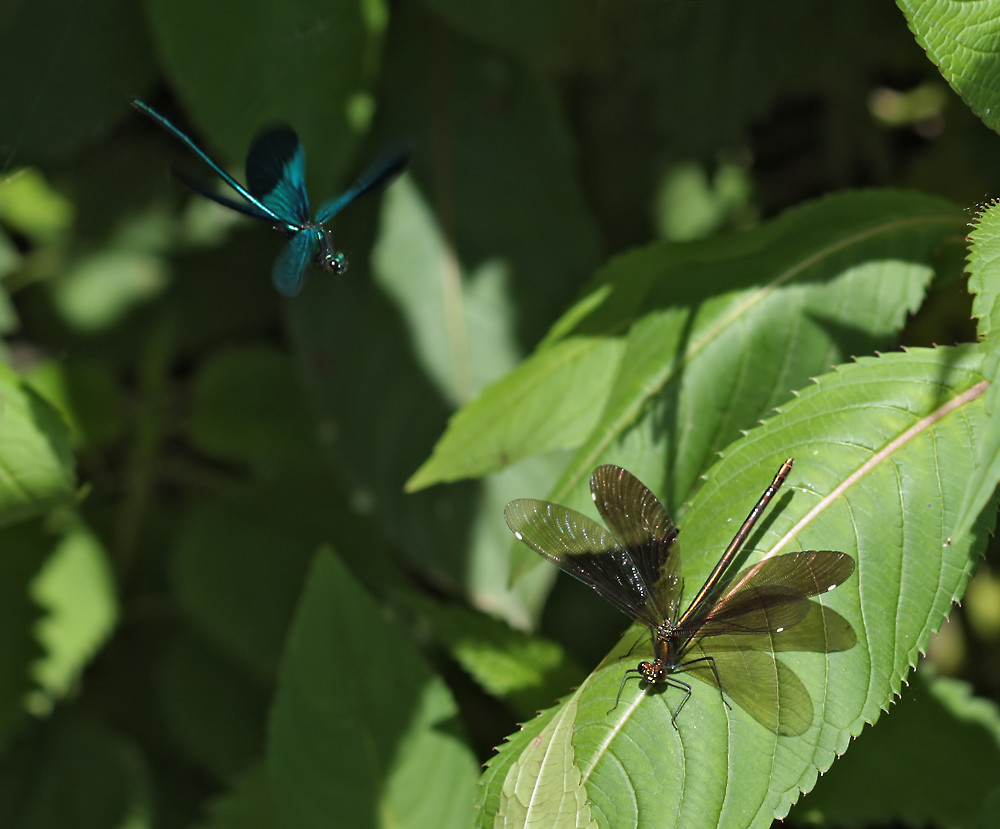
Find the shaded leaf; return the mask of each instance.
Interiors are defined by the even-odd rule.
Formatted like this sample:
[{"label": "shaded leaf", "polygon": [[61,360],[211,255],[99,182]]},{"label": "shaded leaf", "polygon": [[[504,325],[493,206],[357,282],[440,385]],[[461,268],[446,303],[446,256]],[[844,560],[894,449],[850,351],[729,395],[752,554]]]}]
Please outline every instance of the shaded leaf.
[{"label": "shaded leaf", "polygon": [[[563,316],[533,356],[456,415],[431,457],[409,480],[410,489],[488,472],[528,454],[578,447],[577,456],[549,499],[558,502],[604,460],[627,468],[654,488],[670,485],[666,506],[690,489],[709,457],[781,402],[790,390],[852,354],[864,353],[888,341],[921,300],[936,249],[962,225],[962,215],[948,202],[907,193],[871,192],[841,194],[791,211],[755,230],[702,242],[656,245],[618,257],[598,273],[586,296]],[[669,467],[643,461],[652,445],[671,459]]]},{"label": "shaded leaf", "polygon": [[270,677],[278,666],[287,633],[314,550],[326,535],[314,525],[298,519],[297,508],[309,509],[303,490],[308,491],[310,479],[299,475],[292,480],[278,478],[272,486],[252,487],[199,503],[183,518],[178,533],[171,573],[180,604],[194,624],[229,655],[263,677]]},{"label": "shaded leaf", "polygon": [[51,551],[51,538],[41,530],[37,521],[5,529],[2,553],[0,557],[0,628],[6,633],[0,640],[0,745],[6,749],[10,740],[30,711],[27,702],[38,687],[33,670],[36,663],[46,656],[35,632],[44,612],[32,595],[31,587]]},{"label": "shaded leaf", "polygon": [[202,450],[218,458],[256,467],[260,474],[307,464],[315,459],[317,448],[315,427],[307,409],[293,361],[275,349],[263,347],[246,347],[218,352],[203,363],[195,384],[190,426],[192,438]]},{"label": "shaded leaf", "polygon": [[55,505],[68,503],[74,495],[75,480],[69,430],[59,414],[30,387],[8,368],[0,366],[0,484],[0,525],[6,525],[40,515]]},{"label": "shaded leaf", "polygon": [[[453,408],[514,367],[527,347],[537,341],[599,259],[600,242],[575,165],[571,128],[552,81],[446,31],[416,3],[397,7],[386,52],[386,73],[398,81],[380,102],[380,133],[387,144],[405,137],[415,149],[408,175],[385,192],[375,248],[367,255],[376,204],[356,205],[339,226],[352,266],[344,281],[313,281],[292,315],[293,331],[311,396],[335,440],[329,445],[349,488],[368,504],[381,527],[409,559],[442,584],[474,597],[477,605],[500,609],[514,625],[526,625],[531,614],[513,605],[506,575],[507,563],[492,520],[508,498],[489,480],[414,497],[403,492],[403,483],[428,454]],[[427,44],[447,40],[446,73],[427,57]],[[437,101],[446,101],[448,115],[443,126],[435,116]]]},{"label": "shaded leaf", "polygon": [[198,824],[198,829],[273,829],[278,825],[271,798],[269,783],[263,764],[259,764],[238,779],[231,790],[225,795],[217,799],[210,805],[208,817]]},{"label": "shaded leaf", "polygon": [[[309,176],[330,190],[312,191],[315,204],[334,194],[333,173],[344,171],[358,134],[368,127],[371,89],[379,63],[381,41],[389,14],[381,2],[369,7],[341,3],[334,7],[316,0],[297,0],[279,7],[258,1],[251,5],[235,2],[221,3],[206,15],[197,3],[158,0],[150,4],[152,32],[163,66],[196,121],[214,138],[205,149],[223,146],[230,170],[241,168],[253,134],[263,124],[281,122],[293,124],[307,152]],[[258,91],[248,99],[246,92],[250,87]],[[281,56],[278,60],[266,59],[268,55]]]},{"label": "shaded leaf", "polygon": [[84,720],[61,718],[42,727],[44,734],[39,734],[19,751],[7,755],[0,769],[0,824],[24,829],[49,829],[60,826],[72,826],[81,829],[103,829],[126,826],[144,829],[153,825],[150,817],[152,804],[144,764],[132,744],[100,724]]},{"label": "shaded leaf", "polygon": [[[330,552],[317,554],[288,641],[271,725],[268,770],[280,825],[300,827],[328,827],[333,822],[349,826],[388,824],[399,826],[467,826],[470,812],[476,762],[461,740],[455,704],[442,680],[434,675],[404,634],[384,619],[364,590]],[[387,671],[371,671],[371,660],[390,656]]]},{"label": "shaded leaf", "polygon": [[4,57],[7,82],[0,93],[0,146],[30,160],[68,154],[90,143],[119,117],[129,94],[138,86],[149,82],[154,74],[152,56],[142,18],[142,7],[125,0],[99,0],[89,5],[85,13],[57,2],[11,3],[0,14],[0,52]]},{"label": "shaded leaf", "polygon": [[516,630],[501,622],[456,606],[444,606],[409,595],[404,600],[430,622],[436,639],[442,642],[452,656],[487,693],[506,702],[521,716],[530,716],[542,705],[548,703],[567,686],[578,682],[583,673],[557,643],[543,637]]},{"label": "shaded leaf", "polygon": [[263,745],[272,686],[189,633],[172,641],[163,656],[159,674],[159,699],[173,739],[184,748],[188,756],[220,780],[226,781],[243,772],[248,765],[259,758]]}]

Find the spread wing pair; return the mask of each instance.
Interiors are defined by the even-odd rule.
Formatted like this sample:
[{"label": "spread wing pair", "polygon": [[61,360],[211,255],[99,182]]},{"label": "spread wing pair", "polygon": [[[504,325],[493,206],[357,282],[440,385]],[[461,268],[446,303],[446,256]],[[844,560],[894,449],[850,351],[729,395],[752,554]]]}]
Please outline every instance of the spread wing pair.
[{"label": "spread wing pair", "polygon": [[409,163],[409,152],[401,151],[388,155],[369,169],[344,193],[323,203],[312,219],[305,184],[305,153],[296,133],[285,125],[266,131],[255,139],[248,154],[246,165],[247,187],[243,186],[202,150],[191,138],[149,105],[133,98],[131,104],[181,141],[244,200],[240,201],[219,195],[184,175],[178,175],[183,182],[200,194],[226,207],[270,224],[291,239],[273,265],[272,280],[278,291],[286,296],[294,296],[301,290],[305,269],[311,261],[332,273],[343,273],[347,266],[346,256],[334,246],[332,233],[322,227],[345,207],[364,193],[382,186],[398,175]]},{"label": "spread wing pair", "polygon": [[507,504],[504,517],[517,538],[564,571],[583,581],[626,615],[650,627],[655,658],[630,670],[652,684],[664,683],[686,691],[674,718],[690,696],[690,685],[675,675],[684,671],[721,689],[756,719],[779,734],[800,734],[810,726],[813,716],[810,696],[795,673],[772,657],[775,651],[792,650],[831,652],[852,648],[857,638],[846,619],[810,599],[843,583],[854,571],[855,561],[844,553],[832,551],[793,552],[765,559],[729,578],[727,570],[765,508],[787,478],[793,462],[788,459],[758,501],[700,590],[680,613],[683,589],[676,529],[659,500],[632,474],[618,466],[600,466],[591,477],[591,495],[608,529],[570,508],[534,499],[518,499]]}]

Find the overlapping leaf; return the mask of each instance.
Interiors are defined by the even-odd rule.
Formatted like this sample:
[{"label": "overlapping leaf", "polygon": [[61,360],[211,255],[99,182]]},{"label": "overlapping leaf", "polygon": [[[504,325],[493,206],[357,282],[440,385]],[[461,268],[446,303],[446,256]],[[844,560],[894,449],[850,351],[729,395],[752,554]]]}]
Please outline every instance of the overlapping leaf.
[{"label": "overlapping leaf", "polygon": [[[457,710],[449,691],[410,644],[400,647],[400,634],[381,615],[361,586],[330,553],[318,553],[289,640],[272,719],[268,770],[275,807],[281,826],[310,827],[382,825],[425,827],[467,826],[475,763],[458,732]],[[371,660],[391,655],[383,670],[371,671]]]},{"label": "overlapping leaf", "polygon": [[653,246],[619,257],[601,271],[585,296],[562,319],[531,358],[456,415],[434,453],[409,482],[410,489],[491,471],[529,454],[577,447],[578,452],[550,500],[564,499],[601,461],[624,465],[665,496],[669,507],[688,492],[710,457],[787,397],[789,392],[833,364],[884,345],[919,303],[931,272],[932,255],[944,238],[962,228],[962,214],[941,199],[894,192],[845,193],[792,211],[751,232],[703,243]]},{"label": "overlapping leaf", "polygon": [[[857,575],[822,600],[849,620],[858,635],[858,645],[840,654],[781,653],[778,658],[802,681],[812,697],[814,722],[802,737],[780,737],[759,724],[737,705],[726,707],[713,687],[698,683],[674,730],[670,718],[682,695],[674,691],[650,692],[627,685],[620,705],[610,713],[626,663],[610,657],[575,693],[574,766],[587,790],[589,808],[600,825],[721,826],[766,826],[792,803],[890,701],[964,585],[985,542],[988,524],[978,523],[967,537],[954,532],[982,419],[984,387],[975,348],[915,350],[860,361],[823,376],[800,397],[724,453],[682,521],[680,539],[684,574],[692,584],[700,584],[771,471],[786,455],[797,458],[793,475],[750,543],[757,556],[802,549],[839,549],[858,559]],[[482,826],[506,814],[495,792],[529,743],[543,739],[554,712],[547,712],[504,747],[484,777]]]}]

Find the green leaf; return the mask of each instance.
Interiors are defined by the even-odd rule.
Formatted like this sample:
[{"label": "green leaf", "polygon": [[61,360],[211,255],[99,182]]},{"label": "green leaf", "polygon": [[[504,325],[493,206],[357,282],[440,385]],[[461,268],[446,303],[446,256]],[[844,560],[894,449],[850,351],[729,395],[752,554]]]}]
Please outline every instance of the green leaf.
[{"label": "green leaf", "polygon": [[69,361],[49,359],[33,367],[27,378],[35,389],[61,413],[70,428],[75,445],[88,449],[106,446],[123,436],[125,422],[121,398],[114,373],[106,362],[84,358],[79,358]]},{"label": "green leaf", "polygon": [[451,254],[448,241],[425,200],[409,176],[405,176],[386,194],[382,217],[384,230],[372,252],[371,264],[382,287],[407,324],[411,334],[414,359],[432,383],[435,391],[453,407],[470,398],[474,392],[516,363],[520,353],[514,334],[515,315],[509,296],[510,266],[500,261],[488,262],[468,273],[466,281],[439,283],[436,275]]},{"label": "green leaf", "polygon": [[897,0],[915,37],[946,80],[978,117],[994,131],[1000,131],[1000,110],[997,106],[1000,91],[1000,4],[994,0],[978,0],[974,2],[955,2],[951,0]]},{"label": "green leaf", "polygon": [[42,514],[55,505],[67,503],[73,498],[75,484],[69,430],[57,412],[28,385],[8,368],[0,365],[0,496],[0,527]]},{"label": "green leaf", "polygon": [[257,346],[220,351],[205,361],[195,382],[190,428],[192,438],[203,451],[217,458],[253,466],[263,473],[306,464],[315,460],[317,449],[316,433],[292,361],[276,349]]},{"label": "green leaf", "polygon": [[240,777],[230,791],[224,796],[215,800],[209,808],[210,815],[203,821],[198,824],[198,829],[273,829],[278,826],[271,799],[269,781],[262,763]]},{"label": "green leaf", "polygon": [[[531,358],[457,414],[429,460],[410,478],[408,489],[484,474],[527,455],[575,447],[577,454],[552,497],[563,498],[601,462],[610,461],[628,467],[659,491],[671,486],[666,499],[672,506],[689,491],[712,455],[779,404],[789,392],[834,363],[886,344],[920,302],[930,277],[934,251],[963,224],[960,212],[948,202],[911,193],[870,191],[837,195],[786,213],[755,230],[705,242],[654,245],[617,258],[599,272],[588,294],[563,316]],[[671,463],[642,461],[664,453]]]},{"label": "green leaf", "polygon": [[1000,337],[1000,305],[997,300],[1000,295],[1000,203],[995,201],[983,206],[977,214],[968,237],[967,269],[969,274],[969,290],[974,296],[973,312],[977,320],[977,334],[986,343],[989,352],[995,351]]},{"label": "green leaf", "polygon": [[32,595],[46,614],[37,627],[38,638],[47,653],[36,665],[34,673],[43,691],[51,697],[59,697],[65,694],[78,679],[84,668],[110,635],[118,619],[118,602],[114,577],[104,546],[93,532],[78,522],[74,523],[56,545],[31,588]]},{"label": "green leaf", "polygon": [[582,784],[580,768],[575,762],[572,742],[574,723],[577,712],[576,700],[571,698],[548,723],[543,731],[508,769],[501,789],[500,806],[492,825],[496,827],[519,827],[542,825],[556,829],[596,828],[599,824],[591,817],[586,789]]},{"label": "green leaf", "polygon": [[173,741],[184,748],[188,756],[220,780],[230,780],[259,758],[265,730],[272,686],[202,640],[191,635],[182,635],[171,641],[160,661],[158,676],[159,697]]},{"label": "green leaf", "polygon": [[[292,124],[307,151],[309,178],[330,187],[336,173],[343,173],[359,134],[367,129],[374,106],[371,91],[379,65],[382,38],[388,19],[388,9],[381,0],[365,3],[337,3],[333,6],[322,0],[297,0],[277,6],[266,2],[220,2],[209,15],[193,0],[155,0],[150,5],[153,36],[167,74],[198,126],[213,139],[205,143],[210,154],[221,145],[226,151],[220,159],[231,169],[239,169],[254,134],[261,126],[280,121]],[[336,194],[331,190],[312,191],[314,204]],[[247,89],[258,90],[248,99]]]},{"label": "green leaf", "polygon": [[[971,535],[957,536],[955,525],[982,415],[985,388],[975,347],[909,350],[838,367],[723,453],[681,522],[682,572],[688,585],[700,585],[759,493],[786,456],[797,459],[791,477],[749,543],[756,556],[809,548],[842,550],[858,560],[857,574],[821,601],[847,618],[859,638],[856,647],[840,653],[782,653],[777,659],[803,682],[813,701],[813,724],[802,736],[777,736],[735,703],[725,706],[716,688],[697,681],[674,729],[670,720],[684,696],[674,688],[652,693],[627,683],[619,705],[611,713],[626,665],[619,660],[638,634],[630,633],[573,695],[575,757],[594,817],[600,825],[627,825],[751,827],[771,825],[856,736],[886,708],[963,588],[993,526],[994,510],[987,509]],[[482,826],[491,821],[507,771],[539,737],[538,726],[514,736],[484,775]],[[563,708],[540,717],[544,729]]]},{"label": "green leaf", "polygon": [[505,377],[488,387],[482,395],[457,413],[430,458],[413,475],[406,484],[407,491],[414,492],[436,484],[497,470],[529,454],[576,447],[597,426],[623,355],[623,343],[611,337],[572,337],[542,348]]},{"label": "green leaf", "polygon": [[579,681],[582,672],[556,642],[514,629],[499,621],[457,606],[447,606],[425,600],[411,593],[403,599],[429,621],[436,639],[443,643],[451,655],[488,694],[505,701],[521,715],[531,715],[543,702],[548,703],[564,688]]},{"label": "green leaf", "polygon": [[[455,704],[442,680],[433,674],[404,633],[386,621],[359,583],[329,552],[317,554],[288,642],[271,724],[268,769],[280,824],[305,829],[311,827],[384,825],[422,827],[466,826],[469,819],[476,761],[461,739]],[[386,659],[381,670],[372,670],[372,660]]]},{"label": "green leaf", "polygon": [[145,829],[153,826],[151,794],[144,764],[134,745],[101,724],[81,719],[61,718],[40,727],[42,732],[15,752],[6,755],[0,769],[0,825],[28,829],[49,829],[70,825],[76,829],[108,829],[114,827]]},{"label": "green leaf", "polygon": [[466,3],[461,0],[431,0],[426,5],[457,29],[529,62],[547,63],[557,59],[566,60],[567,46],[573,46],[585,60],[594,56],[587,54],[587,47],[593,47],[594,37],[607,23],[606,7],[588,4],[583,5],[567,0],[488,0],[488,2]]},{"label": "green leaf", "polygon": [[71,229],[75,218],[73,204],[55,190],[40,172],[33,168],[22,168],[17,174],[2,182],[3,199],[0,203],[0,215],[10,227],[38,243],[55,243],[64,238]]},{"label": "green leaf", "polygon": [[277,479],[272,487],[250,488],[196,504],[180,525],[172,568],[172,576],[180,604],[194,624],[227,654],[265,678],[276,672],[287,632],[313,554],[324,535],[296,513],[296,494],[309,487],[307,478],[293,480]]},{"label": "green leaf", "polygon": [[958,525],[958,533],[967,532],[978,515],[993,496],[1000,478],[1000,385],[996,381],[1000,376],[1000,267],[1000,207],[994,202],[979,212],[969,237],[968,268],[969,276],[969,289],[974,295],[973,312],[978,321],[978,331],[984,352],[983,375],[993,380],[986,394],[986,409],[980,441],[977,447],[975,464],[970,470],[968,486]]},{"label": "green leaf", "polygon": [[257,677],[272,678],[277,669],[306,574],[318,546],[332,543],[344,550],[353,572],[374,590],[383,591],[407,584],[377,527],[353,511],[334,474],[328,470],[297,467],[249,484],[232,486],[216,497],[199,499],[179,521],[170,573],[179,604],[192,624],[233,661],[249,668]]},{"label": "green leaf", "polygon": [[137,308],[147,305],[164,293],[167,281],[167,273],[159,259],[145,251],[128,249],[123,246],[79,258],[51,286],[53,300],[69,324],[88,334],[109,330]]},{"label": "green leaf", "polygon": [[0,628],[5,632],[0,642],[0,747],[7,748],[12,737],[19,729],[29,710],[27,702],[38,687],[34,677],[34,666],[44,655],[35,630],[44,613],[33,598],[31,587],[51,551],[51,538],[41,531],[40,522],[27,522],[5,530],[3,553],[0,557]]},{"label": "green leaf", "polygon": [[0,94],[0,146],[7,148],[7,160],[22,153],[33,159],[67,154],[90,144],[124,112],[128,95],[154,77],[153,56],[143,23],[143,6],[126,0],[95,0],[82,15],[58,3],[8,3],[0,13],[0,52],[4,57],[6,81]]},{"label": "green leaf", "polygon": [[[507,601],[507,544],[499,544],[495,521],[507,498],[490,480],[413,496],[402,491],[404,482],[428,455],[454,405],[464,402],[515,366],[529,344],[535,344],[599,260],[600,236],[588,211],[586,194],[578,178],[570,128],[552,81],[448,33],[448,128],[442,133],[426,94],[441,82],[433,61],[427,61],[427,43],[442,35],[440,24],[415,3],[397,6],[386,52],[386,70],[398,83],[380,102],[380,134],[390,141],[411,137],[416,152],[408,175],[388,189],[382,202],[377,240],[370,257],[366,254],[375,212],[372,201],[352,206],[337,226],[339,237],[351,240],[351,270],[346,280],[311,280],[305,300],[291,305],[295,340],[309,392],[332,439],[330,449],[353,496],[368,505],[385,535],[435,579],[496,608]],[[504,613],[514,624],[527,624],[531,613]],[[477,541],[469,562],[469,538]]]}]

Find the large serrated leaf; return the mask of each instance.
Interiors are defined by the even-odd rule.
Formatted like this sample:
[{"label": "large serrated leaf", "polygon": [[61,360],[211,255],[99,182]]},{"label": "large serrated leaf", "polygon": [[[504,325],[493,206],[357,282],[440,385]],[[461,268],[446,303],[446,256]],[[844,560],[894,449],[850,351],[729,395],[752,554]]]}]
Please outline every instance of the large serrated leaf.
[{"label": "large serrated leaf", "polygon": [[[709,457],[784,399],[788,392],[835,363],[885,344],[919,303],[931,273],[932,255],[945,237],[962,227],[962,214],[949,202],[912,193],[874,191],[840,194],[792,211],[752,231],[706,242],[655,245],[619,257],[600,272],[587,295],[559,321],[533,357],[456,415],[430,459],[410,478],[410,489],[488,472],[530,454],[579,446],[578,454],[552,497],[562,498],[602,460],[626,465],[655,488],[668,480],[678,493],[687,493]],[[640,468],[638,458],[648,452],[650,440],[672,445],[670,467]],[[647,421],[656,427],[640,448],[622,446],[629,434]]]},{"label": "large serrated leaf", "polygon": [[574,761],[572,738],[575,717],[577,712],[575,698],[571,698],[547,724],[544,731],[508,769],[502,787],[499,809],[493,827],[518,827],[542,825],[556,829],[596,829],[597,825],[590,813],[579,767]]},{"label": "large serrated leaf", "polygon": [[980,118],[993,130],[1000,130],[1000,110],[996,105],[1000,91],[1000,4],[994,0],[977,0],[973,2],[956,2],[952,0],[897,0],[915,37],[946,80]]},{"label": "large serrated leaf", "polygon": [[1000,375],[1000,274],[1000,208],[995,202],[979,212],[969,237],[968,269],[969,275],[969,289],[974,295],[973,312],[978,321],[978,331],[984,352],[983,375],[992,382],[985,398],[986,415],[982,432],[957,528],[960,533],[967,531],[986,503],[991,499],[1000,479],[1000,386],[995,382]]},{"label": "large serrated leaf", "polygon": [[[750,542],[756,556],[802,549],[836,549],[857,558],[857,574],[821,601],[847,618],[859,637],[856,647],[838,654],[782,653],[778,659],[802,681],[813,698],[813,724],[801,737],[776,736],[734,703],[726,707],[715,688],[697,682],[674,730],[670,719],[684,695],[673,689],[651,692],[627,683],[619,705],[610,713],[626,666],[619,658],[636,639],[632,632],[574,694],[574,756],[588,794],[588,807],[600,826],[636,825],[749,827],[770,825],[816,778],[891,701],[922,650],[961,593],[992,525],[992,515],[970,535],[958,536],[954,528],[982,417],[984,389],[977,350],[966,348],[917,349],[848,364],[822,377],[779,413],[726,451],[691,505],[680,531],[683,571],[690,584],[701,584],[759,490],[786,455],[797,458],[793,474]],[[502,804],[496,792],[524,751],[557,732],[547,726],[565,707],[543,715],[505,746],[484,777],[482,826]]]}]

